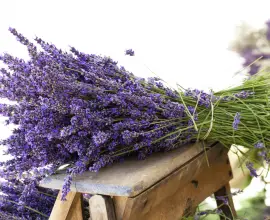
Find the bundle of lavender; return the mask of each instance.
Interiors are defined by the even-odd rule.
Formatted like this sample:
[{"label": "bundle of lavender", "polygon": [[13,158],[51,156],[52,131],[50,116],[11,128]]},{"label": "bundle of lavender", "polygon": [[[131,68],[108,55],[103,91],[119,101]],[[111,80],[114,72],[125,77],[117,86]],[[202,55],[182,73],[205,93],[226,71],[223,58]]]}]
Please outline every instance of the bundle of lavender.
[{"label": "bundle of lavender", "polygon": [[[64,52],[39,38],[34,39],[42,49],[38,50],[37,46],[24,37],[14,29],[10,27],[10,32],[27,48],[30,56],[30,60],[23,60],[4,53],[0,59],[8,68],[1,68],[1,82],[0,97],[15,101],[15,105],[1,104],[0,108],[1,114],[8,117],[7,124],[13,123],[18,126],[10,137],[1,143],[7,147],[6,154],[12,155],[12,159],[1,163],[2,169],[0,173],[1,177],[11,182],[17,180],[26,183],[21,198],[31,195],[31,186],[35,186],[41,178],[54,173],[61,165],[68,164],[67,175],[62,192],[62,200],[66,197],[69,190],[73,175],[80,174],[88,170],[97,172],[102,167],[124,159],[131,155],[137,155],[140,160],[155,152],[171,150],[189,142],[202,140],[219,141],[226,147],[232,144],[245,146],[252,151],[258,150],[261,156],[268,162],[268,147],[270,143],[270,117],[269,110],[270,106],[269,95],[270,74],[259,74],[244,82],[240,86],[215,93],[206,93],[202,91],[179,88],[175,90],[165,86],[162,80],[156,77],[147,79],[139,78],[118,65],[111,58],[82,53],[72,47],[70,53]],[[245,152],[246,164],[252,175],[258,176],[249,159],[249,154]],[[134,56],[134,51],[130,50],[126,53]]]}]

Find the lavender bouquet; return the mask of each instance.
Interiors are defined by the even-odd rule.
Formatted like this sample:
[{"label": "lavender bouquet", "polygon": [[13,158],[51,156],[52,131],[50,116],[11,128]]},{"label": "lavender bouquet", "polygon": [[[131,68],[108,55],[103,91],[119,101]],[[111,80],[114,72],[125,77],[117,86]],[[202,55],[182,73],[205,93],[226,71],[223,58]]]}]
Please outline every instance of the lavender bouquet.
[{"label": "lavender bouquet", "polygon": [[[7,124],[13,123],[18,126],[10,137],[1,143],[6,146],[6,154],[11,155],[11,159],[1,163],[1,169],[0,176],[11,183],[18,181],[23,184],[24,188],[17,202],[20,202],[34,193],[39,182],[44,176],[54,174],[61,165],[68,165],[67,174],[62,191],[62,199],[64,200],[69,190],[73,176],[84,172],[88,170],[96,172],[104,166],[120,161],[131,155],[137,155],[139,159],[143,159],[155,152],[172,150],[190,142],[207,140],[221,142],[226,148],[233,144],[245,146],[252,152],[257,151],[267,163],[270,143],[270,116],[269,111],[270,73],[259,74],[244,82],[240,86],[222,91],[206,93],[200,90],[185,89],[180,87],[176,90],[169,87],[158,77],[146,79],[136,77],[110,58],[80,52],[71,46],[71,53],[65,52],[39,38],[35,39],[36,45],[28,40],[14,29],[10,28],[10,32],[28,49],[30,60],[23,60],[12,56],[6,53],[0,56],[0,60],[8,67],[0,69],[1,75],[0,97],[15,101],[15,104],[1,104],[0,109],[1,114],[8,117]],[[248,153],[243,153],[246,164],[253,176],[258,176]],[[129,50],[127,54],[133,56],[135,51]],[[0,203],[0,213],[2,208],[4,203]]]}]

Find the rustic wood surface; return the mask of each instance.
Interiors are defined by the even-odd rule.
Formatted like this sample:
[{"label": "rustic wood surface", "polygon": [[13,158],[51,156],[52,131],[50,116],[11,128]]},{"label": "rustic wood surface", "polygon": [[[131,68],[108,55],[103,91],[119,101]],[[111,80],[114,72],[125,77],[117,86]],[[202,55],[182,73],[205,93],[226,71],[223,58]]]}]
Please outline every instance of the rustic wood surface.
[{"label": "rustic wood surface", "polygon": [[116,220],[115,211],[113,201],[111,197],[107,196],[97,195],[93,195],[89,200],[89,204],[91,220]]},{"label": "rustic wood surface", "polygon": [[73,192],[69,192],[66,198],[66,201],[61,201],[61,190],[58,195],[51,214],[49,220],[83,220],[82,211],[82,194],[80,193]]},{"label": "rustic wood surface", "polygon": [[[142,161],[138,161],[137,158],[129,158],[122,163],[116,163],[109,167],[101,169],[98,173],[90,172],[86,172],[75,177],[71,186],[71,190],[85,193],[118,196],[134,196],[139,194],[173,172],[181,166],[189,161],[201,152],[203,151],[202,143],[195,143],[197,144],[186,145],[178,149],[164,153],[156,153]],[[66,175],[65,173],[51,176],[44,179],[41,183],[42,187],[57,189],[61,189]]]},{"label": "rustic wood surface", "polygon": [[116,219],[118,220],[122,219],[126,205],[126,203],[128,199],[128,197],[114,196],[113,199],[115,209]]},{"label": "rustic wood surface", "polygon": [[[103,172],[97,174],[90,173],[77,177],[74,187],[77,191],[89,193],[88,188],[85,184],[91,184],[95,194],[100,190],[100,195],[94,195],[89,201],[91,220],[157,220],[172,220],[193,214],[198,204],[213,193],[217,196],[230,194],[229,180],[233,178],[229,160],[227,155],[228,150],[219,144],[213,144],[208,148],[206,153],[200,144],[194,144],[166,153],[156,154],[143,161],[138,161],[133,158],[129,159],[125,164],[118,164],[102,169]],[[63,203],[60,199],[60,192],[51,215],[49,220],[82,220],[82,193],[70,192],[67,197],[67,201]],[[231,197],[229,197],[230,213],[228,207],[224,206],[223,210],[231,220],[236,214]],[[64,175],[59,174],[52,177],[49,183],[58,184],[60,189],[62,187]],[[48,187],[48,179],[42,182]],[[106,196],[106,193],[113,192],[110,196]],[[135,174],[133,178],[132,171]],[[122,190],[129,189],[129,191]]]},{"label": "rustic wood surface", "polygon": [[193,213],[198,204],[202,202],[206,198],[227,184],[232,177],[231,169],[228,158],[226,149],[223,146],[217,145],[210,149],[207,153],[210,166],[208,166],[205,153],[202,153],[196,157],[189,163],[184,165],[166,178],[163,179],[158,183],[136,197],[127,199],[123,216],[118,219],[133,220],[169,220],[180,219],[180,217]]}]

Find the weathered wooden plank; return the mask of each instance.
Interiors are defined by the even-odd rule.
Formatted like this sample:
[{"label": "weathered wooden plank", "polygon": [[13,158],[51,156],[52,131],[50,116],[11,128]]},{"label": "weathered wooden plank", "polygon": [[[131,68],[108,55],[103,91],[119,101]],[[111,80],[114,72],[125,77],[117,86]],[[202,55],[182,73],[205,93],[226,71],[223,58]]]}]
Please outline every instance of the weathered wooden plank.
[{"label": "weathered wooden plank", "polygon": [[89,200],[89,205],[91,220],[116,220],[116,219],[113,202],[111,197],[107,196],[97,195],[93,195]]},{"label": "weathered wooden plank", "polygon": [[[181,166],[189,161],[201,152],[203,151],[201,142],[196,144],[186,145],[178,149],[164,153],[156,153],[142,161],[138,161],[137,158],[129,158],[123,163],[116,163],[109,167],[101,169],[98,173],[86,172],[74,178],[71,186],[71,190],[93,194],[97,194],[117,196],[134,196],[142,192],[170,174]],[[46,178],[41,182],[41,186],[44,187],[56,189],[61,189],[64,181],[65,174],[58,174]]]},{"label": "weathered wooden plank", "polygon": [[128,220],[156,220],[179,219],[183,216],[192,213],[198,204],[226,184],[232,178],[230,165],[228,162],[227,150],[223,146],[217,145],[208,151],[207,153],[210,166],[208,167],[205,154],[201,153],[198,157],[194,158],[192,161],[159,182],[147,190],[133,198],[128,198],[124,212],[123,219]]},{"label": "weathered wooden plank", "polygon": [[61,201],[61,191],[60,191],[55,202],[53,209],[50,216],[49,220],[83,220],[82,211],[82,194],[80,193],[73,192],[69,192],[66,198],[66,201]]},{"label": "weathered wooden plank", "polygon": [[124,211],[126,206],[126,203],[128,199],[128,197],[115,196],[114,198],[113,196],[113,200],[115,209],[116,219],[119,220],[123,218]]}]

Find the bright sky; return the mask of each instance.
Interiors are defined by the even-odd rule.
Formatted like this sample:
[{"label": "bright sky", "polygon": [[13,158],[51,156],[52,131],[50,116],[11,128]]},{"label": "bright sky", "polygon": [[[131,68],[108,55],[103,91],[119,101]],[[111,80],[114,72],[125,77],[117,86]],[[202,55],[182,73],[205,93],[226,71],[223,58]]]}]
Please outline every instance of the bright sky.
[{"label": "bright sky", "polygon": [[[137,76],[154,76],[145,65],[173,86],[177,82],[184,87],[195,87],[207,90],[211,88],[216,89],[226,88],[238,80],[232,77],[235,72],[241,69],[241,60],[233,53],[227,50],[228,45],[234,36],[235,27],[244,21],[256,26],[262,26],[269,17],[270,0],[229,0],[225,1],[207,0],[172,1],[168,0],[159,1],[141,0],[133,1],[103,0],[89,1],[76,0],[71,1],[55,0],[40,1],[36,0],[10,0],[0,2],[0,52],[9,52],[20,57],[25,57],[27,52],[8,31],[9,26],[14,27],[30,39],[38,36],[49,42],[53,43],[62,48],[68,49],[69,44],[87,53],[95,53],[110,56]],[[135,57],[124,56],[124,50],[131,48],[135,51]]]}]

